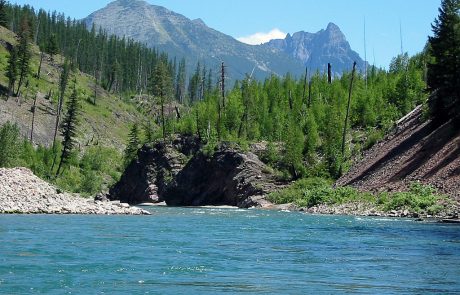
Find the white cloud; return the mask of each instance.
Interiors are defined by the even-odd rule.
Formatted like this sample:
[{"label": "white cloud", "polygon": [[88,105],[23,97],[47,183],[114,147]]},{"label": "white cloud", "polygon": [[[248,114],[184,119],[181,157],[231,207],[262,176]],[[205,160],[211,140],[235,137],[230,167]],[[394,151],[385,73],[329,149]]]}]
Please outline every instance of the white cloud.
[{"label": "white cloud", "polygon": [[259,32],[252,35],[240,37],[236,39],[239,41],[248,44],[253,45],[257,45],[268,42],[269,41],[273,39],[283,39],[285,38],[287,34],[276,28],[267,33],[265,32]]}]

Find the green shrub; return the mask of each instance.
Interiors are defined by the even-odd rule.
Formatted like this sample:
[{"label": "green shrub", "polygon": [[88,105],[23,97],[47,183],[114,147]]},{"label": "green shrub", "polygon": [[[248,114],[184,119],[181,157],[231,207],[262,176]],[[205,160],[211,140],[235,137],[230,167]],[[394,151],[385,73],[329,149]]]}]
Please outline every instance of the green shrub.
[{"label": "green shrub", "polygon": [[80,168],[85,171],[88,170],[98,171],[107,174],[114,170],[119,170],[121,167],[122,157],[120,153],[116,150],[112,148],[102,147],[92,147],[88,148],[82,157],[79,164]]},{"label": "green shrub", "polygon": [[82,180],[82,176],[79,168],[72,166],[68,167],[70,168],[65,169],[63,173],[57,178],[53,181],[58,187],[64,191],[76,193],[78,193],[81,186]]},{"label": "green shrub", "polygon": [[102,182],[103,184],[102,177],[96,172],[91,170],[89,171],[85,171],[82,176],[81,179],[79,190],[79,192],[83,194],[84,195],[93,195],[102,190]]},{"label": "green shrub", "polygon": [[21,143],[19,127],[15,124],[8,122],[7,121],[0,129],[0,167],[14,167],[18,165],[20,154],[21,156]]},{"label": "green shrub", "polygon": [[414,182],[411,186],[410,190],[407,192],[396,193],[389,197],[383,205],[384,210],[388,211],[395,210],[399,210],[406,209],[417,212],[430,210],[439,212],[440,210],[436,203],[443,197],[436,194],[436,190],[431,186],[422,184],[418,182]]}]

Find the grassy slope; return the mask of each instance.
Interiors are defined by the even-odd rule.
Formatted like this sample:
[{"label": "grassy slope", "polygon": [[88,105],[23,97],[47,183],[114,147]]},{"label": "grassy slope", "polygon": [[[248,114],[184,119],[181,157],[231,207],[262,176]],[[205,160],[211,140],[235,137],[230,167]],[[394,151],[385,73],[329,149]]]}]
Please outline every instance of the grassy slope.
[{"label": "grassy slope", "polygon": [[[91,144],[98,144],[122,150],[127,140],[130,124],[143,119],[144,117],[133,104],[128,103],[98,87],[98,99],[96,105],[89,103],[88,99],[93,99],[94,87],[94,77],[78,72],[75,76],[80,99],[80,104],[82,108],[78,140],[81,147]],[[56,95],[63,56],[56,56],[53,63],[46,55],[42,66],[41,79],[37,79],[34,75],[29,75],[29,87],[21,90],[22,94],[19,100],[21,103],[20,107],[16,98],[11,98],[7,101],[0,99],[0,124],[8,120],[18,123],[24,135],[29,134],[32,115],[30,111],[35,93],[38,93],[38,110],[36,114],[36,134],[34,134],[35,142],[44,145],[51,145],[55,118],[53,111],[56,107]],[[6,88],[8,84],[5,71],[9,54],[4,43],[16,44],[14,33],[0,26],[0,42],[4,45],[0,47],[0,85]],[[39,65],[40,55],[38,47],[33,44],[32,49],[33,55],[31,66],[32,73],[36,73]],[[46,100],[45,97],[51,89],[54,94],[52,100]],[[69,96],[73,84],[70,80],[65,96]]]}]

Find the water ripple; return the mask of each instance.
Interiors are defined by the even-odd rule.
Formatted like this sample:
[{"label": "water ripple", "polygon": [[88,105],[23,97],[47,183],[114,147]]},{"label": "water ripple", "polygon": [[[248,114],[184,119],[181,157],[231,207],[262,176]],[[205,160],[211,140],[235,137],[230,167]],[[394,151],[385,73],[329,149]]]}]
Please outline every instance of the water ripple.
[{"label": "water ripple", "polygon": [[238,293],[257,294],[333,294],[342,293],[365,294],[453,294],[460,292],[460,233],[456,227],[430,223],[418,223],[408,219],[399,219],[335,216],[314,216],[293,212],[280,212],[226,208],[151,208],[153,215],[148,217],[96,216],[23,216],[0,215],[0,294],[199,294]]}]

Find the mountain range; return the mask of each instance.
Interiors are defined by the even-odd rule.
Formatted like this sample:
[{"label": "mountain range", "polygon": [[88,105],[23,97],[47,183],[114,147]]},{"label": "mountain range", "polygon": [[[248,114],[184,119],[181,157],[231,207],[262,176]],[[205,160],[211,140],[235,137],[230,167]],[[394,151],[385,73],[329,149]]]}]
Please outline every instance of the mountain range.
[{"label": "mountain range", "polygon": [[352,50],[344,35],[336,24],[330,23],[327,28],[316,33],[298,32],[292,35],[288,34],[285,39],[273,40],[261,45],[251,45],[245,44],[230,36],[208,27],[201,19],[191,20],[184,16],[160,6],[153,5],[141,0],[116,0],[105,7],[91,14],[84,20],[89,29],[93,26],[101,27],[109,33],[130,38],[179,58],[185,57],[188,71],[193,71],[197,62],[204,64],[215,72],[220,70],[221,61],[225,63],[227,70],[226,74],[231,80],[243,78],[245,74],[253,73],[256,78],[264,78],[271,74],[282,75],[289,72],[299,77],[304,72],[307,65],[312,72],[318,70],[323,73],[327,67],[327,63],[331,63],[334,74],[340,75],[343,71],[351,69],[353,61],[358,62],[358,68],[364,68],[364,62],[356,52]]}]

